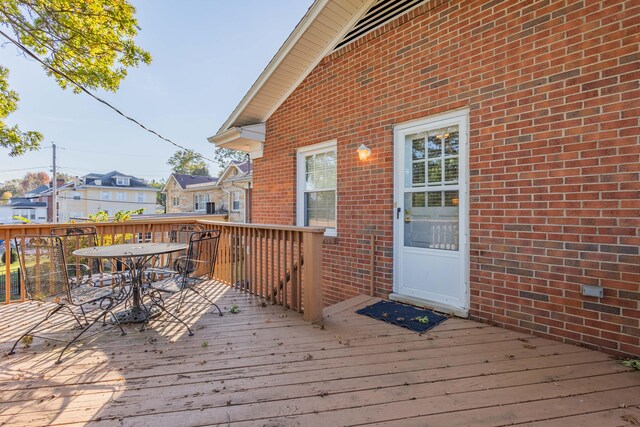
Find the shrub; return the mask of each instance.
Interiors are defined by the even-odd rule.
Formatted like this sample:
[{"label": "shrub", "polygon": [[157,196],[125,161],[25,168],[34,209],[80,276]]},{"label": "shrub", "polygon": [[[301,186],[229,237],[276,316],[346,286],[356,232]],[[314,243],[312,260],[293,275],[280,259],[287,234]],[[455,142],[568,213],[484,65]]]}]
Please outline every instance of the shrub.
[{"label": "shrub", "polygon": [[[12,249],[10,252],[10,265],[18,260],[18,255],[16,251],[17,250]],[[6,264],[6,250],[2,255],[0,259],[1,262]]]}]

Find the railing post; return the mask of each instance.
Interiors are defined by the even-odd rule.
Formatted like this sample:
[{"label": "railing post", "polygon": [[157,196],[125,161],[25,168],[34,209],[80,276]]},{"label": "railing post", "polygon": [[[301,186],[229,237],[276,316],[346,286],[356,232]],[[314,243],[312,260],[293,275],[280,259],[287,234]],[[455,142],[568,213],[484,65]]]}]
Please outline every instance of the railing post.
[{"label": "railing post", "polygon": [[5,304],[9,304],[11,301],[10,289],[11,287],[11,266],[10,268],[11,260],[11,247],[10,232],[6,229],[4,233],[5,253],[5,299]]},{"label": "railing post", "polygon": [[323,275],[322,266],[322,256],[323,232],[303,232],[304,277],[304,310],[303,319],[308,322],[315,323],[323,320],[322,285],[322,279]]}]

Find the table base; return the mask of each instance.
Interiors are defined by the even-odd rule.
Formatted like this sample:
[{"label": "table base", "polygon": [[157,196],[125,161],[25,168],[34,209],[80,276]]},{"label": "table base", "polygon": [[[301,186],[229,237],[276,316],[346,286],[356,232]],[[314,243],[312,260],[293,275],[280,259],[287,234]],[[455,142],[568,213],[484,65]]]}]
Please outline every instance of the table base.
[{"label": "table base", "polygon": [[133,307],[129,309],[115,313],[118,322],[123,323],[143,323],[156,316],[160,314],[161,310],[155,306],[147,306],[145,307]]}]

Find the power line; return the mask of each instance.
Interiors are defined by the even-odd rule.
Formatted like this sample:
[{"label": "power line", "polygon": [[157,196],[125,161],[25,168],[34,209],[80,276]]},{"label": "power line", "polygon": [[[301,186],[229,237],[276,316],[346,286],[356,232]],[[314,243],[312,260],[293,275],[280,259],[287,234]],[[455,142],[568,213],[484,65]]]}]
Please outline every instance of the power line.
[{"label": "power line", "polygon": [[206,157],[167,138],[152,129],[150,129],[134,118],[127,115],[122,112],[117,108],[91,92],[83,86],[61,71],[44,62],[35,54],[17,40],[13,39],[3,31],[0,29],[0,34],[15,45],[27,55],[35,60],[52,72],[62,77],[70,82],[85,93],[114,111],[121,116],[137,125],[148,132],[165,141],[179,148],[193,153],[197,156],[208,161],[215,163],[215,161]]},{"label": "power line", "polygon": [[49,166],[35,166],[33,167],[16,169],[0,170],[0,173],[12,172],[29,170],[36,169],[43,169],[51,167]]}]

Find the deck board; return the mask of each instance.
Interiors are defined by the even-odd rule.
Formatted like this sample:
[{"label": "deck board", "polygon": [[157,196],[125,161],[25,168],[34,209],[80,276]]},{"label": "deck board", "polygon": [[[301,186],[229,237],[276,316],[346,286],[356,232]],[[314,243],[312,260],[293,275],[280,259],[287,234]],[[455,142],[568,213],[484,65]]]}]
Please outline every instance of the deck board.
[{"label": "deck board", "polygon": [[[625,425],[638,418],[640,399],[640,372],[631,371],[605,354],[463,319],[452,318],[422,335],[360,315],[355,310],[379,299],[361,296],[326,309],[323,326],[306,324],[300,315],[277,306],[265,305],[258,299],[214,283],[209,292],[226,311],[233,304],[240,306],[240,313],[218,317],[212,309],[193,299],[185,309],[196,336],[189,337],[181,325],[155,320],[143,333],[130,326],[124,338],[111,328],[87,340],[66,355],[61,365],[54,364],[57,349],[36,338],[32,347],[0,359],[0,425],[324,425],[501,425],[512,424],[551,425]],[[0,307],[0,351],[6,352],[20,332],[43,313],[43,307],[27,303]],[[49,332],[66,337],[68,324]]]}]

